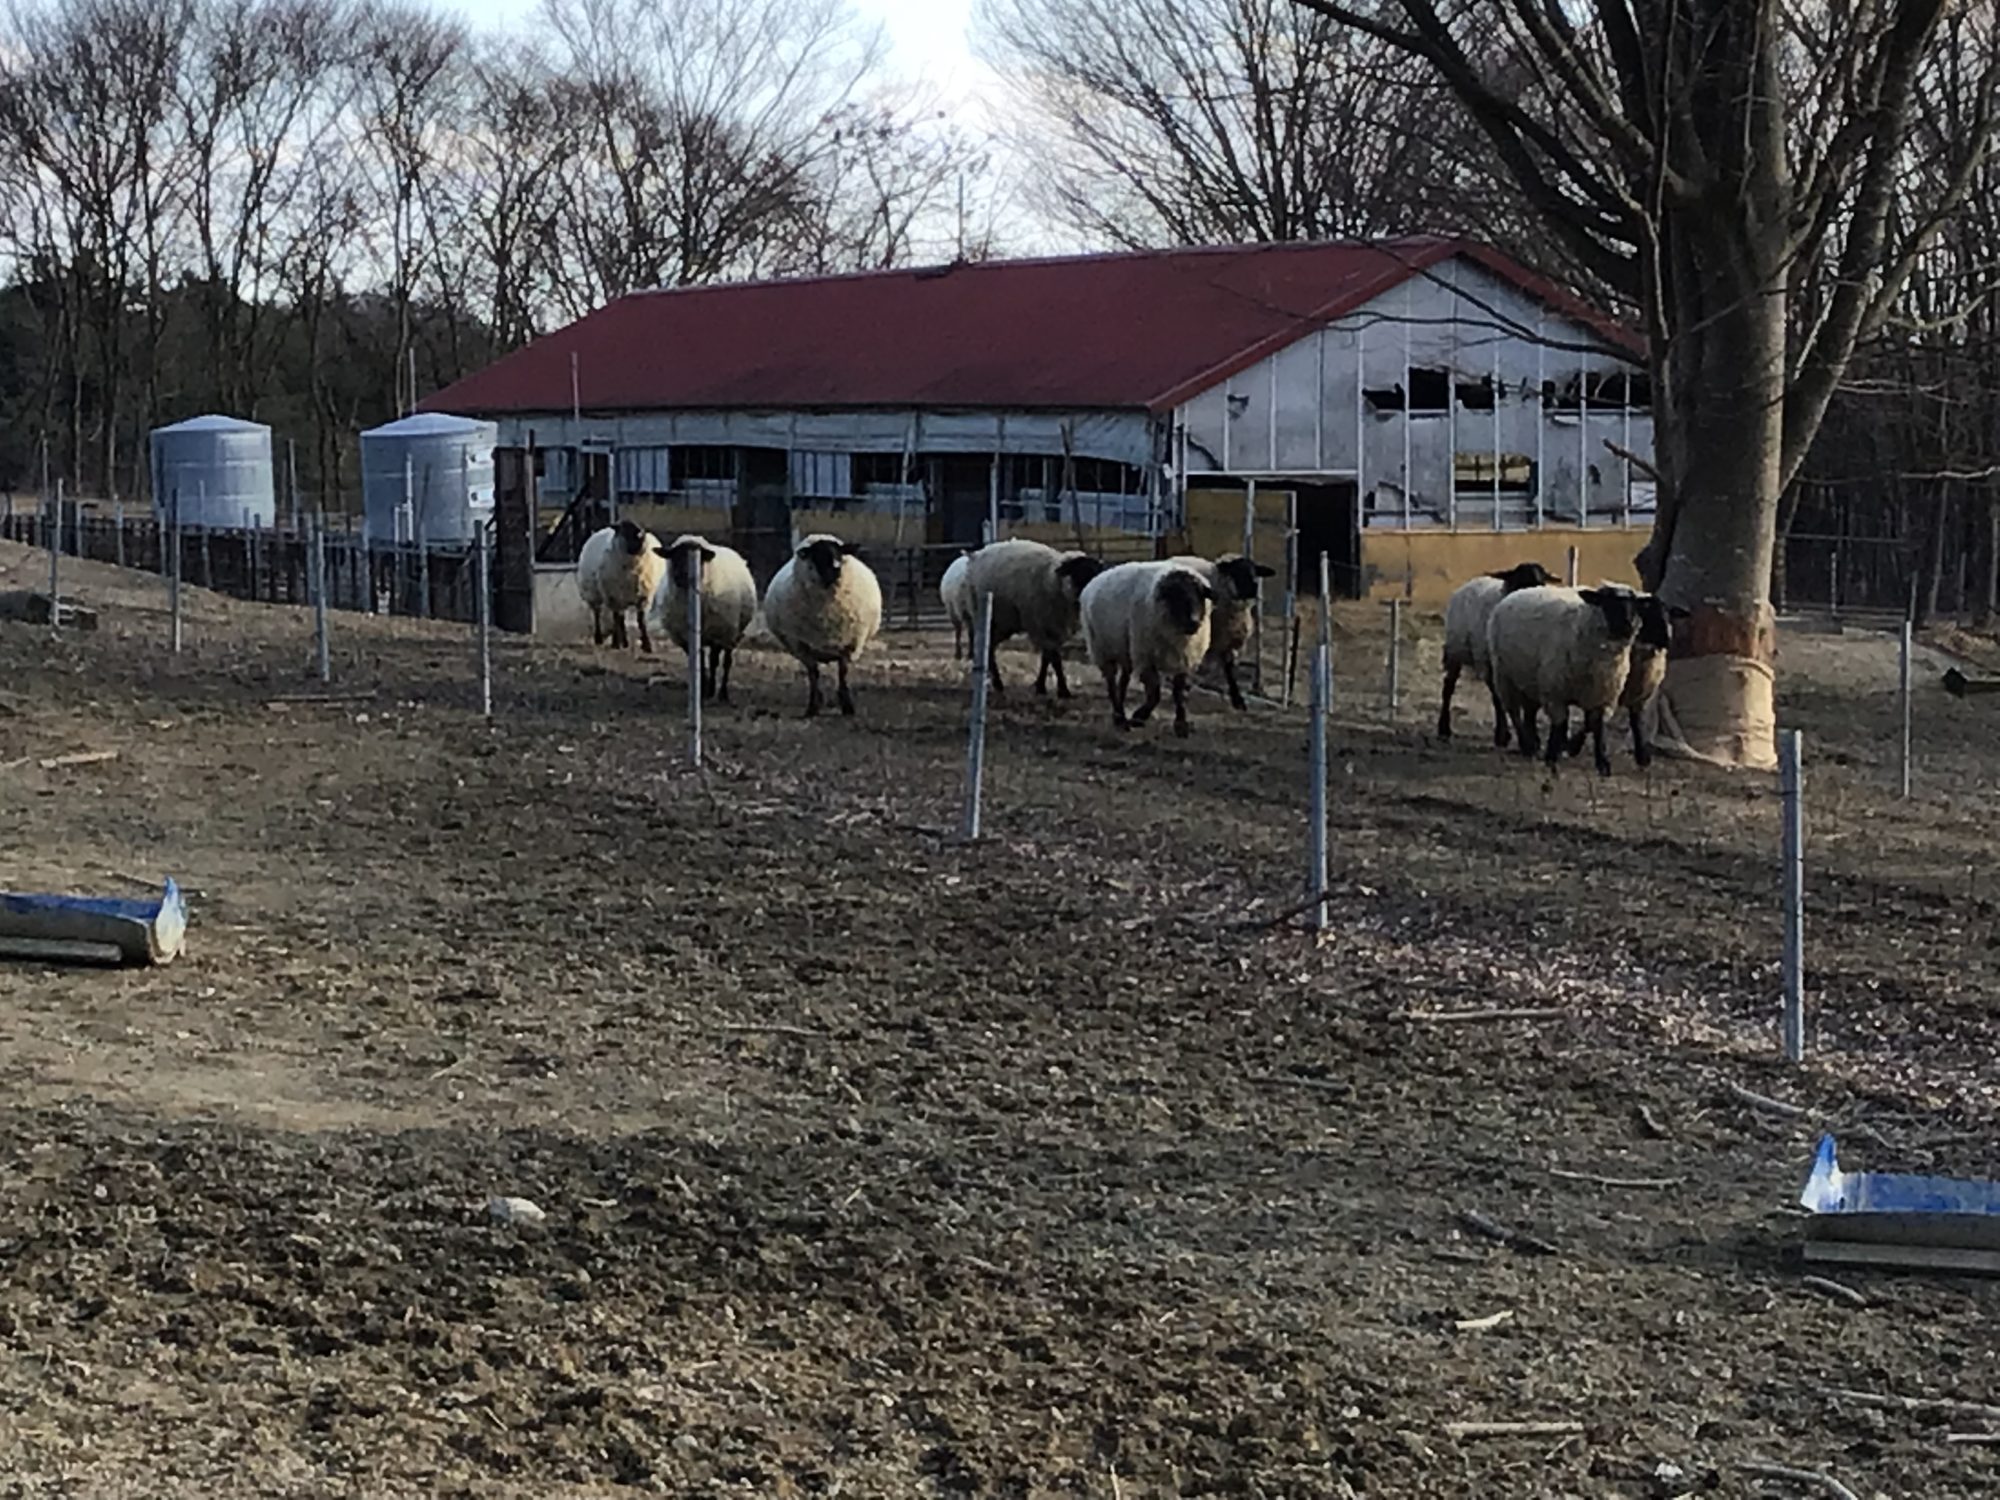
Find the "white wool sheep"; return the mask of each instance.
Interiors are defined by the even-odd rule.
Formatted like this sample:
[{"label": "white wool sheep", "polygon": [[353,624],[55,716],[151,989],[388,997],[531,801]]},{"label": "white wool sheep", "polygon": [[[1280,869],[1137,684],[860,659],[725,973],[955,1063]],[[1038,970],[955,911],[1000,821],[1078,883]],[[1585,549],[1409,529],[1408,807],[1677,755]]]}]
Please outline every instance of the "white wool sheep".
[{"label": "white wool sheep", "polygon": [[657,537],[628,519],[594,533],[580,549],[576,572],[579,594],[593,616],[593,645],[602,645],[606,633],[605,616],[609,612],[611,638],[616,649],[628,647],[624,616],[628,608],[635,613],[642,651],[652,652],[645,614],[666,569]]},{"label": "white wool sheep", "polygon": [[1204,579],[1213,594],[1209,652],[1221,665],[1232,706],[1240,711],[1246,708],[1235,671],[1235,657],[1250,641],[1254,632],[1259,579],[1274,576],[1276,570],[1242,555],[1229,552],[1213,560],[1190,557],[1177,559]]},{"label": "white wool sheep", "polygon": [[1480,575],[1459,586],[1449,598],[1446,609],[1443,654],[1443,685],[1437,732],[1439,740],[1448,740],[1452,737],[1451,704],[1459,675],[1468,669],[1490,689],[1495,715],[1494,744],[1504,749],[1509,743],[1509,721],[1492,689],[1487,665],[1487,626],[1493,609],[1505,595],[1527,588],[1551,584],[1553,576],[1538,562],[1524,562],[1504,571]]},{"label": "white wool sheep", "polygon": [[[1632,598],[1637,615],[1636,633],[1630,648],[1628,671],[1617,705],[1627,712],[1635,762],[1642,768],[1649,765],[1653,754],[1645,733],[1645,713],[1663,684],[1667,669],[1673,620],[1687,618],[1689,612],[1678,606],[1669,606],[1658,595],[1637,592],[1619,583],[1600,583],[1599,589],[1621,592]],[[1585,736],[1581,731],[1571,737],[1567,751],[1573,756],[1580,752]]]},{"label": "white wool sheep", "polygon": [[994,647],[1016,635],[1025,635],[1040,653],[1040,667],[1035,686],[1037,694],[1046,693],[1049,669],[1054,668],[1059,698],[1071,697],[1062,660],[1062,648],[1078,629],[1080,593],[1103,569],[1103,563],[1079,551],[1064,552],[1035,540],[1011,539],[988,544],[971,554],[966,573],[966,587],[972,609],[987,592],[993,600],[988,669],[995,690],[1002,686]]},{"label": "white wool sheep", "polygon": [[971,552],[963,550],[947,568],[940,582],[940,598],[954,631],[954,660],[961,659],[970,648],[970,639],[974,626],[972,610],[973,600],[965,581]]},{"label": "white wool sheep", "polygon": [[650,604],[653,618],[685,652],[688,646],[688,592],[697,567],[700,579],[702,644],[704,651],[703,697],[727,702],[735,648],[750,628],[758,603],[755,581],[746,559],[737,551],[693,534],[683,534],[663,549],[668,566]]},{"label": "white wool sheep", "polygon": [[1611,773],[1604,737],[1604,715],[1619,702],[1627,674],[1631,643],[1638,619],[1633,595],[1616,590],[1549,587],[1522,589],[1499,600],[1488,622],[1488,658],[1492,687],[1503,712],[1512,717],[1523,755],[1533,756],[1537,748],[1536,711],[1545,710],[1551,718],[1546,760],[1553,769],[1566,745],[1568,714],[1572,706],[1583,712],[1586,731],[1594,737],[1595,762],[1601,775]]},{"label": "white wool sheep", "polygon": [[[1177,736],[1189,734],[1185,705],[1186,683],[1207,654],[1211,634],[1212,591],[1200,575],[1180,561],[1123,563],[1103,571],[1084,588],[1080,603],[1086,650],[1103,676],[1118,727],[1143,724],[1160,701],[1162,676],[1171,678]],[[1138,671],[1147,694],[1139,710],[1128,718],[1124,706],[1132,672]]]},{"label": "white wool sheep", "polygon": [[822,532],[804,537],[764,594],[764,619],[773,636],[804,665],[809,681],[808,717],[818,714],[821,706],[820,666],[835,663],[838,671],[837,701],[844,715],[856,712],[848,683],[848,667],[881,629],[882,593],[875,574],[853,552],[852,544]]}]

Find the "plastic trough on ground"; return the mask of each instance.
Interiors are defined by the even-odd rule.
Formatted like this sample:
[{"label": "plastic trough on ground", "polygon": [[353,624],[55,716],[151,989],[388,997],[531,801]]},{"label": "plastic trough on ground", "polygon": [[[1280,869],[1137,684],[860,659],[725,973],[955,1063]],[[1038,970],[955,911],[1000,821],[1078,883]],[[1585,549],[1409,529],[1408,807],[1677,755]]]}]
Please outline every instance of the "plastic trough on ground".
[{"label": "plastic trough on ground", "polygon": [[1836,1142],[1831,1135],[1824,1135],[1799,1200],[1810,1213],[1804,1250],[1806,1260],[1977,1272],[2000,1274],[2000,1181],[1908,1174],[1843,1171],[1838,1164]]},{"label": "plastic trough on ground", "polygon": [[0,957],[62,962],[139,965],[165,964],[183,952],[187,913],[179,887],[169,878],[160,897],[148,900],[65,895],[0,893]]}]

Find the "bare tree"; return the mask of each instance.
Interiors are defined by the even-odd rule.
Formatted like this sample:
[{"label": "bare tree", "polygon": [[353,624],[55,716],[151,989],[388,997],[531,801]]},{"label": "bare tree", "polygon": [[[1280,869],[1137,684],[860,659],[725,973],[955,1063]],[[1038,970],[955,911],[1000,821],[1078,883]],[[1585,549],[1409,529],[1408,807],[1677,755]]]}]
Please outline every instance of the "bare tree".
[{"label": "bare tree", "polygon": [[880,65],[880,37],[857,26],[843,0],[748,0],[724,7],[707,0],[545,0],[544,15],[558,43],[561,67],[586,96],[591,138],[562,224],[566,234],[562,300],[572,313],[638,287],[692,283],[754,273],[767,256],[769,228],[796,222],[809,200],[811,175],[832,153],[833,121]]},{"label": "bare tree", "polygon": [[1454,227],[1491,214],[1481,140],[1423,66],[1390,44],[1282,0],[1194,0],[1167,6],[1140,0],[981,0],[976,14],[984,51],[1013,84],[1026,107],[1017,145],[1033,162],[1042,211],[1098,243],[1124,246],[1359,237]]},{"label": "bare tree", "polygon": [[[1641,310],[1650,339],[1661,494],[1655,532],[1639,560],[1644,577],[1694,613],[1669,672],[1667,705],[1685,747],[1725,763],[1772,764],[1773,628],[1768,596],[1781,496],[1801,465],[1855,349],[1888,318],[1923,248],[1960,202],[1990,134],[1993,69],[1986,67],[1974,112],[1936,196],[1913,223],[1894,216],[1895,184],[1909,164],[1909,114],[1946,0],[1851,0],[1832,6],[1780,0],[1600,0],[1566,7],[1541,0],[1293,0],[1298,5],[1421,58],[1464,104],[1537,212],[1579,260]],[[1822,315],[1809,325],[1789,325],[1790,294],[1804,269],[1826,264],[1830,281]],[[1504,38],[1511,68],[1491,61],[1494,37]]]}]

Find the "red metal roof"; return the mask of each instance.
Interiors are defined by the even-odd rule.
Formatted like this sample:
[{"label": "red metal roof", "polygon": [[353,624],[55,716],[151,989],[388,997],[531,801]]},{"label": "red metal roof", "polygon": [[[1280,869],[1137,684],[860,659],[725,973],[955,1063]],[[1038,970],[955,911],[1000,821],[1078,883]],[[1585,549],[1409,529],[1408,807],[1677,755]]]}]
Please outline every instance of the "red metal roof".
[{"label": "red metal roof", "polygon": [[741,408],[808,409],[872,407],[1170,408],[1456,254],[1473,260],[1628,353],[1643,348],[1633,334],[1488,247],[1442,239],[1190,249],[1002,262],[631,294],[429,396],[421,409],[475,415],[570,410],[573,354],[581,407],[597,411]]}]

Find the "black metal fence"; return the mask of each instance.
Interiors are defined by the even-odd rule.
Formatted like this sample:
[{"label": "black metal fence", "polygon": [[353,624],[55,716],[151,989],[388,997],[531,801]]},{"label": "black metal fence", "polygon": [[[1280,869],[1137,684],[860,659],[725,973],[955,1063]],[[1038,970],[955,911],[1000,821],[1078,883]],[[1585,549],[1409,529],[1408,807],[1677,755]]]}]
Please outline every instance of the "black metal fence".
[{"label": "black metal fence", "polygon": [[[472,623],[477,619],[476,552],[470,542],[387,545],[365,539],[347,517],[326,518],[325,546],[329,608]],[[245,600],[302,605],[310,603],[310,535],[295,528],[252,529],[188,527],[181,532],[181,576],[185,583]],[[0,538],[46,550],[54,526],[61,554],[163,574],[168,571],[172,532],[153,518],[109,517],[67,508],[58,523],[47,512],[0,515]]]}]

